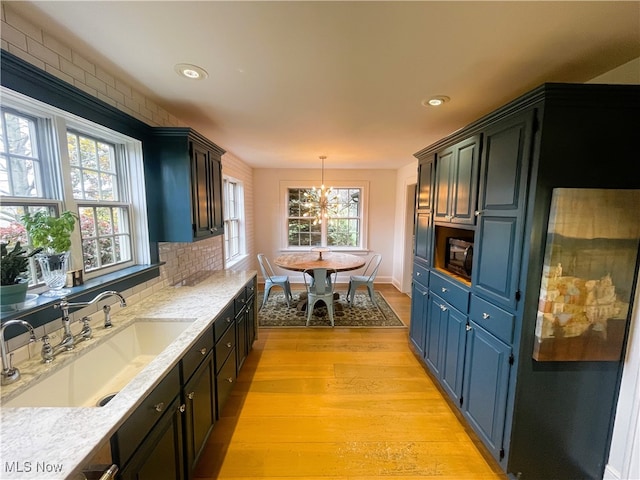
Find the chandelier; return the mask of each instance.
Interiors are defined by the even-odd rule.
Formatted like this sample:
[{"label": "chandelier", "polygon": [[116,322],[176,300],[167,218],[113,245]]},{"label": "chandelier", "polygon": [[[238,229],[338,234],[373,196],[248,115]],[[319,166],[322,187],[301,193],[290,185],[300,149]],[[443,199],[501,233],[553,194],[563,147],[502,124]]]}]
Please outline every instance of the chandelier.
[{"label": "chandelier", "polygon": [[313,187],[312,192],[306,191],[304,194],[306,202],[305,205],[308,209],[308,212],[303,215],[305,216],[314,216],[313,226],[314,225],[322,224],[323,220],[328,219],[329,197],[332,192],[330,187],[325,187],[324,180],[324,161],[327,156],[320,156],[322,164],[321,171],[321,184],[320,188]]}]

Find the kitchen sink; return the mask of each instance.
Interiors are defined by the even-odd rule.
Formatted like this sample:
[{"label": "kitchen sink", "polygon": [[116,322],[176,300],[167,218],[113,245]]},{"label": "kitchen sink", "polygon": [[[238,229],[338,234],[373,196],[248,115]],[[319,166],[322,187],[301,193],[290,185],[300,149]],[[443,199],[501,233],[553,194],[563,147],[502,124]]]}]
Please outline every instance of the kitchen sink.
[{"label": "kitchen sink", "polygon": [[[135,323],[104,339],[89,340],[99,342],[94,348],[87,348],[85,352],[78,352],[73,360],[28,388],[15,397],[2,402],[2,407],[92,407],[101,406],[116,393],[122,389],[191,324],[192,319],[138,319]],[[74,355],[74,352],[61,352],[59,356]]]}]

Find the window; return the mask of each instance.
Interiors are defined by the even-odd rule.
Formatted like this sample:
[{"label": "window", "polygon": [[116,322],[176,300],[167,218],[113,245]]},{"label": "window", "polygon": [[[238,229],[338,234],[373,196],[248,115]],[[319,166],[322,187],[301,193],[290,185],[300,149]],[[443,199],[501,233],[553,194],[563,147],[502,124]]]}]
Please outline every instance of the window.
[{"label": "window", "polygon": [[[286,186],[286,194],[286,246],[293,249],[305,247],[322,246],[334,247],[347,250],[364,249],[366,245],[364,215],[366,192],[366,185],[340,185],[332,187],[327,197],[326,206],[322,206],[318,190],[314,188]],[[323,209],[326,213],[326,219],[323,215]]]},{"label": "window", "polygon": [[[135,263],[148,263],[149,255],[141,142],[2,87],[2,104],[0,122],[0,237],[3,242],[28,241],[20,216],[28,211],[47,210],[54,216],[65,209],[78,214],[80,222],[72,237],[71,256],[73,269],[83,265],[87,278],[127,267]],[[38,269],[32,265],[31,284],[38,283]]]},{"label": "window", "polygon": [[243,225],[242,218],[244,209],[243,206],[243,195],[242,184],[236,180],[226,176],[223,180],[224,202],[224,220],[225,262],[227,266],[235,260],[240,258],[245,252]]},{"label": "window", "polygon": [[67,139],[73,196],[78,202],[82,247],[85,272],[128,261],[132,258],[129,224],[129,205],[121,201],[127,197],[116,166],[122,163],[116,153],[116,145],[73,131],[67,131]]}]

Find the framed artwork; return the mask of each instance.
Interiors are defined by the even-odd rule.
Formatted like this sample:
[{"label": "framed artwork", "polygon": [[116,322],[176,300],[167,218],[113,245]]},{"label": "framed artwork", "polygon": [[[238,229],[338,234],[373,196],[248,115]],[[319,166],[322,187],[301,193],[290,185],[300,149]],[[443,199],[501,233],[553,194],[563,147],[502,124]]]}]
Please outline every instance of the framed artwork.
[{"label": "framed artwork", "polygon": [[636,282],[640,237],[640,190],[576,189],[557,188],[553,191],[536,324],[533,358],[540,361],[620,361],[632,305],[632,293]]}]

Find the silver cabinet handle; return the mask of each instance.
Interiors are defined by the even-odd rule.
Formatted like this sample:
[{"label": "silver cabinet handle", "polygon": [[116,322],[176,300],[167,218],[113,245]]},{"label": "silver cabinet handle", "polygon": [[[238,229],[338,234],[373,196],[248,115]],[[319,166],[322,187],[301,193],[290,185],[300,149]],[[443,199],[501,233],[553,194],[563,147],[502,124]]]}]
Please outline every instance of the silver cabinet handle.
[{"label": "silver cabinet handle", "polygon": [[467,324],[466,327],[465,326],[467,332],[473,329],[472,328],[471,326]]},{"label": "silver cabinet handle", "polygon": [[447,307],[441,304],[439,305],[440,309],[444,312],[447,311]]},{"label": "silver cabinet handle", "polygon": [[207,351],[207,349],[206,348],[202,348],[201,350],[200,348],[200,352],[203,356],[206,355]]},{"label": "silver cabinet handle", "polygon": [[233,379],[232,377],[228,377],[226,380],[230,383],[233,383]]},{"label": "silver cabinet handle", "polygon": [[119,469],[117,465],[116,464],[112,464],[102,475],[99,480],[110,480],[115,479],[115,475],[116,475]]},{"label": "silver cabinet handle", "polygon": [[161,412],[163,411],[165,406],[164,402],[160,402],[154,406],[154,408],[157,412]]},{"label": "silver cabinet handle", "polygon": [[416,276],[421,276],[421,272],[416,272]]},{"label": "silver cabinet handle", "polygon": [[490,314],[486,313],[483,313],[482,316],[483,320],[484,318],[485,320],[490,318]]},{"label": "silver cabinet handle", "polygon": [[474,213],[475,216],[477,217],[483,214],[485,212],[481,210],[476,210]]},{"label": "silver cabinet handle", "polygon": [[229,348],[232,348],[232,344],[233,343],[229,342],[225,345]]},{"label": "silver cabinet handle", "polygon": [[187,395],[190,400],[192,400],[194,398],[195,394],[195,392],[191,392]]},{"label": "silver cabinet handle", "polygon": [[444,294],[445,293],[449,290],[447,288],[443,287],[442,286],[441,290]]},{"label": "silver cabinet handle", "polygon": [[227,317],[226,320],[227,323],[231,323],[231,317]]},{"label": "silver cabinet handle", "polygon": [[183,404],[178,408],[178,410],[180,413],[184,413],[186,410],[186,406],[187,405]]}]

